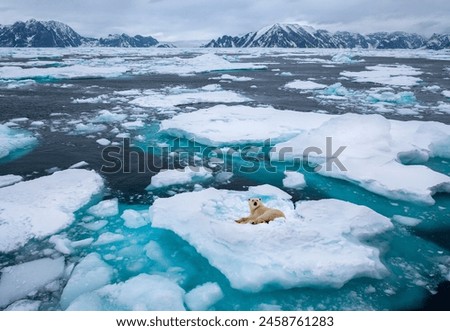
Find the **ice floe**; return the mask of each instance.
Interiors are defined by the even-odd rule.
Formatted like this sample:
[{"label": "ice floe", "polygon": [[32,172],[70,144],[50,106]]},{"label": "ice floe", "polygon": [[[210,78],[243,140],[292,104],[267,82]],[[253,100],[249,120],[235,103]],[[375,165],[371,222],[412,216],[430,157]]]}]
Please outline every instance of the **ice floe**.
[{"label": "ice floe", "polygon": [[[337,200],[306,201],[298,203],[295,208],[288,194],[270,185],[264,185],[257,187],[250,187],[247,192],[230,191],[211,188],[198,192],[182,193],[172,197],[157,199],[150,209],[150,215],[153,226],[171,230],[188,242],[215,267],[227,277],[232,287],[249,292],[255,292],[271,288],[288,288],[308,286],[330,287],[340,287],[353,278],[364,277],[382,278],[388,272],[379,259],[379,249],[363,244],[361,240],[393,228],[391,222],[385,217],[376,213],[368,208]],[[247,198],[259,196],[268,207],[281,209],[286,215],[286,219],[256,226],[238,224],[233,221],[248,214]]]},{"label": "ice floe", "polygon": [[352,78],[357,82],[374,83],[384,85],[388,85],[408,87],[420,84],[421,79],[418,77],[423,73],[419,70],[408,65],[378,65],[374,66],[367,66],[365,71],[358,72],[352,71],[345,71],[341,72],[341,76]]},{"label": "ice floe", "polygon": [[109,217],[117,215],[119,212],[118,201],[117,197],[113,199],[105,200],[100,202],[96,205],[93,206],[88,209],[88,213],[97,217]]},{"label": "ice floe", "polygon": [[191,310],[200,311],[204,311],[222,299],[224,295],[220,287],[217,283],[206,283],[195,288],[188,292],[185,296],[185,300],[187,307]]},{"label": "ice floe", "polygon": [[284,87],[289,89],[308,90],[323,89],[327,87],[326,85],[317,83],[312,81],[311,81],[294,80],[294,81],[287,83]]},{"label": "ice floe", "polygon": [[89,293],[111,283],[113,274],[113,268],[103,261],[97,253],[91,253],[82,259],[75,267],[61,295],[60,304],[63,309],[66,309],[76,298],[85,293]]},{"label": "ice floe", "polygon": [[7,306],[17,300],[25,298],[30,294],[43,288],[43,287],[57,279],[62,277],[65,265],[64,259],[63,257],[55,259],[45,258],[12,266],[1,269],[0,288],[0,308]]},{"label": "ice floe", "polygon": [[25,131],[14,129],[0,123],[0,159],[4,158],[10,155],[14,152],[29,148],[37,143],[37,139],[29,133]]},{"label": "ice floe", "polygon": [[90,202],[93,197],[100,194],[103,188],[103,180],[96,172],[79,169],[70,169],[32,180],[18,183],[12,186],[5,187],[0,189],[0,198],[2,205],[0,212],[0,252],[9,252],[22,246],[29,240],[33,238],[40,239],[55,233],[71,224],[74,219],[73,213]]},{"label": "ice floe", "polygon": [[147,189],[150,190],[173,185],[187,184],[188,183],[202,181],[212,178],[212,174],[210,170],[202,167],[200,168],[187,166],[183,169],[178,169],[164,170],[155,175],[151,178],[151,182]]},{"label": "ice floe", "polygon": [[93,310],[97,311],[106,310],[126,310],[149,311],[155,310],[160,311],[181,311],[185,310],[183,301],[184,295],[184,290],[171,280],[162,276],[154,275],[141,274],[122,283],[107,285],[97,290],[81,295],[71,303],[67,310]]},{"label": "ice floe", "polygon": [[9,175],[4,175],[0,176],[0,188],[12,185],[22,181],[24,177],[16,175],[11,175],[11,174]]},{"label": "ice floe", "polygon": [[285,174],[285,178],[283,180],[283,186],[288,188],[301,189],[305,187],[306,187],[306,182],[304,178],[304,175],[298,172],[290,171],[285,171],[284,174]]}]

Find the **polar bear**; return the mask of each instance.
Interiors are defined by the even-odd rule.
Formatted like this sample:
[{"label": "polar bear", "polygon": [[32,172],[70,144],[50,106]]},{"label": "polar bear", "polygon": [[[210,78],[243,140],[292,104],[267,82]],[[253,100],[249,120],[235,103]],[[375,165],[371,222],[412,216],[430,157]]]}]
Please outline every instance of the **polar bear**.
[{"label": "polar bear", "polygon": [[252,198],[248,200],[250,211],[250,216],[241,218],[235,222],[242,224],[250,223],[252,224],[267,223],[281,217],[286,218],[283,212],[279,210],[266,207],[262,202],[260,198]]}]

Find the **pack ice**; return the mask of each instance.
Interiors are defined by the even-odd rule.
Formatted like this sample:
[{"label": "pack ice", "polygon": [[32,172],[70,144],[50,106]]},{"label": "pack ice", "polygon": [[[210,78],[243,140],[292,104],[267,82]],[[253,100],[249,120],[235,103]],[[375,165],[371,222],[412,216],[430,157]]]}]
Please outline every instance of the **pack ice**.
[{"label": "pack ice", "polygon": [[32,238],[43,238],[57,232],[71,224],[74,219],[73,213],[90,202],[93,196],[101,193],[103,186],[102,178],[96,172],[80,169],[70,169],[32,180],[18,183],[9,187],[0,188],[0,200],[2,204],[0,211],[0,252],[8,252],[16,249],[25,244]]},{"label": "pack ice", "polygon": [[[221,105],[207,109],[203,109],[187,114],[181,114],[161,122],[160,130],[174,136],[192,139],[201,144],[217,146],[229,146],[235,144],[263,144],[267,139],[276,144],[271,155],[272,160],[280,160],[282,155],[284,160],[303,159],[309,147],[320,148],[321,154],[316,152],[308,154],[308,160],[321,166],[318,170],[319,174],[349,181],[370,191],[392,199],[397,199],[426,204],[434,204],[433,194],[437,192],[450,192],[450,177],[417,163],[425,163],[431,157],[450,158],[450,126],[439,122],[388,120],[380,115],[363,115],[355,114],[333,115],[305,112],[281,111],[270,107],[228,106]],[[332,167],[326,167],[327,137],[331,137],[331,155],[341,147],[346,147],[338,157],[345,169],[336,167],[337,163],[330,163]]]},{"label": "pack ice", "polygon": [[[337,200],[306,201],[297,203],[295,207],[287,193],[271,185],[263,185],[249,188],[246,192],[219,190],[212,188],[197,192],[182,193],[169,198],[159,198],[150,208],[150,216],[153,221],[152,226],[171,230],[188,242],[215,267],[227,277],[232,287],[243,291],[254,292],[274,288],[287,288],[314,286],[325,287],[340,287],[353,278],[364,277],[382,278],[388,272],[381,262],[379,249],[363,244],[361,240],[388,230],[392,227],[390,220],[366,207]],[[256,196],[261,197],[267,206],[280,209],[286,214],[286,220],[276,220],[270,223],[256,226],[248,224],[244,225],[235,223],[236,219],[249,214],[247,199]]]}]

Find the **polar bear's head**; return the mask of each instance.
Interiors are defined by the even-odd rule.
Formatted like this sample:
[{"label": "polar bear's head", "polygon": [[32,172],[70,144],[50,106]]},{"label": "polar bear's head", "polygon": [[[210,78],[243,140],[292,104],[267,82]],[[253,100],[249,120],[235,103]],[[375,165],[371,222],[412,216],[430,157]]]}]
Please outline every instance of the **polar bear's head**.
[{"label": "polar bear's head", "polygon": [[261,199],[259,198],[249,198],[248,201],[249,207],[252,212],[258,208],[263,205]]}]

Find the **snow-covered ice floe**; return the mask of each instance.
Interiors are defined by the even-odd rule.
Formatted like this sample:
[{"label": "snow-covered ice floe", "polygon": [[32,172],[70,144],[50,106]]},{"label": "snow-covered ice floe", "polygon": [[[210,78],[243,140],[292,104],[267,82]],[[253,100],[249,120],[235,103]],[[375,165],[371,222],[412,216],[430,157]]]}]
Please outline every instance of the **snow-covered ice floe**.
[{"label": "snow-covered ice floe", "polygon": [[149,311],[153,310],[164,311],[181,311],[185,310],[183,302],[185,291],[173,281],[162,276],[156,275],[141,274],[122,283],[107,285],[91,292],[87,292],[79,296],[68,306],[67,310],[90,310],[94,311],[111,310],[130,310]]},{"label": "snow-covered ice floe", "polygon": [[284,87],[289,89],[308,90],[323,89],[327,87],[327,85],[321,84],[311,81],[294,80],[294,81],[287,83]]},{"label": "snow-covered ice floe", "polygon": [[[434,204],[432,195],[437,192],[450,192],[450,177],[432,170],[425,166],[416,164],[426,162],[431,157],[450,158],[450,126],[437,122],[388,120],[380,115],[361,115],[355,114],[333,115],[276,110],[272,108],[256,108],[245,106],[217,106],[209,109],[204,109],[187,114],[181,114],[161,122],[161,130],[172,135],[189,139],[195,139],[198,143],[216,146],[223,146],[235,144],[263,144],[268,138],[277,144],[271,154],[272,160],[279,160],[282,155],[284,160],[303,159],[309,147],[319,148],[323,154],[308,153],[308,160],[322,166],[319,174],[349,181],[375,193],[391,198],[427,204]],[[345,166],[344,170],[336,167],[336,163],[332,163],[332,167],[326,167],[327,136],[332,138],[332,152],[336,152],[341,146],[345,148],[339,156],[339,161]]]},{"label": "snow-covered ice floe", "polygon": [[37,139],[29,133],[25,131],[11,128],[5,125],[0,124],[0,159],[4,158],[8,156],[12,153],[19,150],[26,149],[31,147],[37,143]]},{"label": "snow-covered ice floe", "polygon": [[51,175],[5,187],[0,189],[0,199],[1,203],[0,214],[0,252],[7,252],[12,251],[27,243],[32,238],[40,239],[55,233],[71,224],[74,220],[74,212],[90,202],[93,197],[100,194],[103,188],[103,180],[98,174],[92,171],[76,169],[57,172]]},{"label": "snow-covered ice floe", "polygon": [[[150,209],[150,215],[153,226],[171,230],[188,242],[215,267],[227,277],[232,287],[243,291],[256,292],[266,289],[316,286],[321,287],[340,287],[353,278],[364,277],[382,278],[388,272],[381,262],[379,249],[360,242],[366,238],[384,232],[392,228],[390,220],[366,207],[337,200],[305,201],[297,203],[295,207],[287,193],[270,185],[250,187],[247,192],[230,191],[211,188],[198,192],[182,193],[169,198],[157,199]],[[236,219],[248,215],[247,198],[259,196],[268,207],[277,208],[285,212],[286,220],[279,219],[267,224],[255,225],[234,223]]]},{"label": "snow-covered ice floe", "polygon": [[64,257],[55,259],[45,258],[1,269],[0,288],[0,308],[7,306],[17,300],[24,298],[29,294],[42,288],[53,281],[62,277],[65,268]]},{"label": "snow-covered ice floe", "polygon": [[151,182],[147,189],[150,190],[173,185],[187,184],[187,183],[203,181],[212,178],[212,173],[205,168],[201,168],[191,167],[188,166],[183,169],[175,169],[165,170],[158,173],[151,178]]},{"label": "snow-covered ice floe", "polygon": [[341,75],[346,77],[353,78],[356,82],[373,83],[384,85],[389,85],[407,87],[417,85],[422,81],[419,77],[423,72],[410,66],[404,65],[377,65],[375,66],[367,66],[365,71],[358,72],[350,71],[345,71],[341,72]]}]

